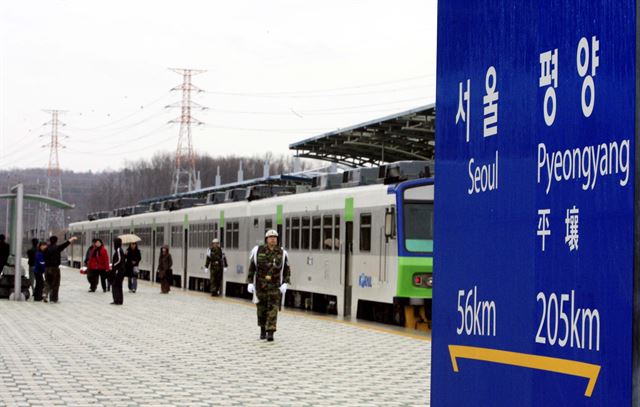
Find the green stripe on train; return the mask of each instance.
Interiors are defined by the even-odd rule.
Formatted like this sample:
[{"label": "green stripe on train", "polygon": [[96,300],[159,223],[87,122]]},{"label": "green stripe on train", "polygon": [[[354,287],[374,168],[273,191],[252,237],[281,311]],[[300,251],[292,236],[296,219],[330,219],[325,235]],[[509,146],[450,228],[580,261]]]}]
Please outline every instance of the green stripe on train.
[{"label": "green stripe on train", "polygon": [[432,273],[433,267],[433,257],[398,257],[398,271],[397,292],[395,296],[405,298],[432,298],[432,289],[413,286],[413,275],[416,273]]},{"label": "green stripe on train", "polygon": [[352,222],[353,220],[354,202],[354,198],[352,197],[348,197],[350,198],[345,198],[345,202],[344,217],[345,222]]}]

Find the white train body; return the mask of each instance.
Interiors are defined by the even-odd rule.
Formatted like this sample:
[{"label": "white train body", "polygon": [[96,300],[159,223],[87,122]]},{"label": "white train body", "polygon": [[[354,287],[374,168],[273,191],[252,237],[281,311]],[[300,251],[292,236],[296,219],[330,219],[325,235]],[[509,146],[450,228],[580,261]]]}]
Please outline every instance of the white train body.
[{"label": "white train body", "polygon": [[[173,211],[152,212],[124,217],[117,217],[73,223],[69,229],[72,234],[82,236],[81,243],[74,245],[70,251],[72,265],[79,266],[92,238],[100,237],[109,248],[113,238],[122,233],[136,233],[143,239],[139,246],[142,253],[141,272],[149,278],[154,279],[160,246],[167,244],[173,257],[175,284],[186,289],[205,290],[208,284],[209,273],[203,270],[207,248],[214,237],[220,239],[228,261],[228,268],[224,275],[224,290],[243,288],[246,282],[249,253],[253,246],[263,242],[266,229],[277,229],[280,235],[280,244],[288,251],[291,270],[291,295],[298,293],[321,294],[335,299],[333,306],[338,315],[356,314],[361,301],[392,304],[397,291],[398,249],[396,240],[385,234],[385,213],[395,213],[396,195],[388,185],[372,185],[319,191],[274,197],[252,201],[242,201],[200,206]],[[427,187],[426,197],[433,200],[433,184]]]}]

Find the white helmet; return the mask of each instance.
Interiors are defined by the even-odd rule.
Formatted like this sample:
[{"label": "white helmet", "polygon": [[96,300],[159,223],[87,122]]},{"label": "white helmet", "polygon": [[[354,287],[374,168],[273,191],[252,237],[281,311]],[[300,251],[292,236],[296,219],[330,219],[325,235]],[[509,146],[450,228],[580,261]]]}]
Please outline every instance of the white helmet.
[{"label": "white helmet", "polygon": [[219,239],[215,238],[212,240],[212,243],[219,243]]},{"label": "white helmet", "polygon": [[270,229],[272,230],[268,230],[265,235],[265,238],[274,237],[278,237],[278,234],[276,230]]}]

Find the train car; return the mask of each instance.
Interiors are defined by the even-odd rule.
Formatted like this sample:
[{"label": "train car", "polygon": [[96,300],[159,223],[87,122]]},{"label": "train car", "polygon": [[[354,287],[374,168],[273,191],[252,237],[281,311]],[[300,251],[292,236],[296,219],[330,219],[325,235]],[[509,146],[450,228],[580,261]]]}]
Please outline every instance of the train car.
[{"label": "train car", "polygon": [[209,274],[203,269],[207,249],[213,238],[219,238],[229,264],[223,278],[224,295],[246,297],[246,281],[249,253],[252,247],[263,242],[265,231],[272,228],[278,230],[281,245],[288,251],[292,273],[292,283],[287,293],[286,305],[323,312],[415,327],[429,319],[432,284],[433,220],[433,178],[422,178],[388,185],[378,184],[322,190],[250,201],[244,200],[170,211],[155,212],[74,223],[70,227],[71,234],[81,235],[81,244],[71,251],[71,263],[78,267],[92,237],[101,237],[108,245],[117,234],[136,233],[143,239],[139,245],[144,257],[139,267],[144,278],[154,280],[160,246],[168,244],[173,257],[175,286],[198,291],[209,291]]}]

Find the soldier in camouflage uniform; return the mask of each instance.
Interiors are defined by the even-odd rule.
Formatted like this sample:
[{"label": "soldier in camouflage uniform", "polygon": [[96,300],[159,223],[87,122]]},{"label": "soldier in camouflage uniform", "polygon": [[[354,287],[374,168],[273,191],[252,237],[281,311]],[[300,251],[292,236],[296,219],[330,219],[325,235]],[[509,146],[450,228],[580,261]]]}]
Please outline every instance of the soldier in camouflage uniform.
[{"label": "soldier in camouflage uniform", "polygon": [[276,330],[277,316],[282,299],[290,282],[290,271],[288,263],[287,252],[277,245],[278,241],[278,233],[274,230],[269,230],[265,236],[266,244],[255,247],[251,252],[248,279],[248,291],[254,294],[254,302],[257,302],[257,318],[260,329],[260,339],[274,340],[273,334]]},{"label": "soldier in camouflage uniform", "polygon": [[208,269],[210,274],[210,291],[212,296],[218,296],[221,292],[223,269],[228,267],[226,258],[220,247],[219,239],[215,238],[212,242],[210,249],[208,249],[207,254],[205,269]]}]

